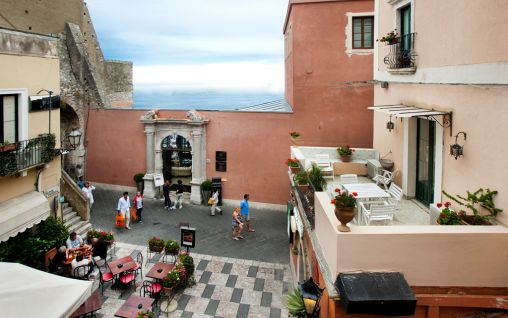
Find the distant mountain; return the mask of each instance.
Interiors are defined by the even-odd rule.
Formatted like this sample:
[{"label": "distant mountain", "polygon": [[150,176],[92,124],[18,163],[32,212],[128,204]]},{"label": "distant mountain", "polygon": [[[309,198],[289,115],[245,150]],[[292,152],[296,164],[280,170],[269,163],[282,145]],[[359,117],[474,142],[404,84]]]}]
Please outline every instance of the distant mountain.
[{"label": "distant mountain", "polygon": [[134,90],[134,108],[139,109],[192,109],[215,110],[233,110],[239,108],[255,105],[274,100],[279,100],[284,98],[283,93],[251,92],[227,92],[213,91],[191,92],[156,92],[138,91]]}]

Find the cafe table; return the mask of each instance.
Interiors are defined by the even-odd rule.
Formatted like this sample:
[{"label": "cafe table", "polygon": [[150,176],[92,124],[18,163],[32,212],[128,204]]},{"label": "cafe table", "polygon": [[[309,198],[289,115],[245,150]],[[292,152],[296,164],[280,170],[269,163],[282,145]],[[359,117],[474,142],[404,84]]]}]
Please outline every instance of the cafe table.
[{"label": "cafe table", "polygon": [[131,256],[127,256],[122,258],[121,258],[111,261],[107,263],[108,267],[110,270],[112,275],[115,276],[119,275],[125,272],[133,269],[136,267],[136,263],[132,257]]},{"label": "cafe table", "polygon": [[146,297],[135,295],[131,295],[125,302],[117,311],[115,314],[116,317],[133,318],[137,318],[140,311],[152,310],[152,306],[154,302],[154,299]]},{"label": "cafe table", "polygon": [[[375,200],[381,200],[389,198],[391,195],[374,183],[352,183],[350,184],[344,184],[342,185],[350,194],[354,192],[357,194],[356,199],[363,202]],[[364,211],[359,207],[358,212],[356,219],[357,224],[361,224],[363,219],[363,215]]]},{"label": "cafe table", "polygon": [[174,268],[174,264],[167,263],[161,262],[157,262],[157,263],[153,265],[153,266],[145,276],[151,278],[158,280],[161,280],[166,277],[169,272]]}]

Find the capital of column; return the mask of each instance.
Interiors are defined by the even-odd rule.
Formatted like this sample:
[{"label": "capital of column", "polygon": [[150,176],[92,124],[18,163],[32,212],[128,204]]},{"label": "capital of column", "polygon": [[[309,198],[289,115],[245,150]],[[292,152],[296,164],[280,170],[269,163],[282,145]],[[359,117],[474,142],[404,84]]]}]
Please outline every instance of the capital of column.
[{"label": "capital of column", "polygon": [[155,127],[152,125],[145,125],[145,134],[154,134],[155,130]]}]

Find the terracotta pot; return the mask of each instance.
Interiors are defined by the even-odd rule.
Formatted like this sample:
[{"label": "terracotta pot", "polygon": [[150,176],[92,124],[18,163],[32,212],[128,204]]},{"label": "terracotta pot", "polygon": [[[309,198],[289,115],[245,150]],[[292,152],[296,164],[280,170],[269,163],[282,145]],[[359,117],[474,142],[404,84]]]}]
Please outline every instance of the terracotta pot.
[{"label": "terracotta pot", "polygon": [[12,151],[16,149],[16,144],[11,144],[7,145],[0,147],[0,152],[5,152]]},{"label": "terracotta pot", "polygon": [[350,232],[350,228],[347,225],[347,223],[351,222],[354,218],[356,214],[356,208],[352,207],[346,208],[339,208],[335,207],[335,214],[337,218],[340,222],[341,224],[338,228],[340,232]]},{"label": "terracotta pot", "polygon": [[351,159],[351,155],[340,155],[340,158],[342,162],[349,162]]},{"label": "terracotta pot", "polygon": [[169,287],[171,288],[165,287],[163,287],[164,294],[167,295],[171,295],[175,287]]},{"label": "terracotta pot", "polygon": [[306,184],[302,185],[297,185],[301,193],[302,192],[306,192],[309,188],[310,187],[309,184]]},{"label": "terracotta pot", "polygon": [[179,248],[178,250],[174,252],[170,252],[165,250],[165,253],[168,255],[172,255],[174,256],[179,254],[180,250]]},{"label": "terracotta pot", "polygon": [[291,172],[292,174],[296,174],[300,172],[300,167],[294,167],[290,166]]},{"label": "terracotta pot", "polygon": [[164,247],[152,246],[154,247],[149,247],[150,252],[161,253],[163,251]]}]

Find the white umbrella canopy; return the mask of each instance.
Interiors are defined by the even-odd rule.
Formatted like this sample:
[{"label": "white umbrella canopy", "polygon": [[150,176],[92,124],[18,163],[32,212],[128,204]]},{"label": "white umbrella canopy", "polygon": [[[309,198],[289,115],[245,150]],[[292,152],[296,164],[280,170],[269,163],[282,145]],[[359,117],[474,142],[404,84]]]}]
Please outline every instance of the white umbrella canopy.
[{"label": "white umbrella canopy", "polygon": [[0,262],[0,312],[2,317],[68,317],[90,296],[93,283],[89,281],[83,281],[59,276],[51,274],[16,263],[10,263]]}]

